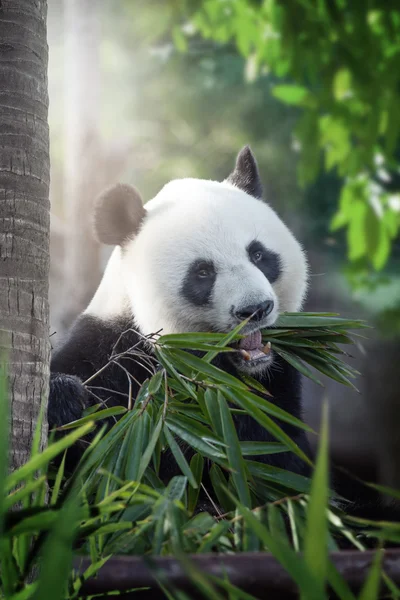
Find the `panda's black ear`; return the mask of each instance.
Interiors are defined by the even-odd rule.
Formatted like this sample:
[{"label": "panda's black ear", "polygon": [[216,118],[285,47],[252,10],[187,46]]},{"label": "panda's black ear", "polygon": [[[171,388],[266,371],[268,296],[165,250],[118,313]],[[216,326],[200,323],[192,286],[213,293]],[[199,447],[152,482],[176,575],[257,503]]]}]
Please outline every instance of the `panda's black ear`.
[{"label": "panda's black ear", "polygon": [[238,154],[234,171],[229,176],[226,181],[230,183],[256,198],[262,198],[263,194],[263,189],[256,160],[249,146],[245,146]]},{"label": "panda's black ear", "polygon": [[100,242],[109,245],[121,245],[127,240],[136,234],[146,214],[141,197],[138,191],[132,186],[124,184],[118,184],[104,191],[95,202],[94,221],[95,234]]}]

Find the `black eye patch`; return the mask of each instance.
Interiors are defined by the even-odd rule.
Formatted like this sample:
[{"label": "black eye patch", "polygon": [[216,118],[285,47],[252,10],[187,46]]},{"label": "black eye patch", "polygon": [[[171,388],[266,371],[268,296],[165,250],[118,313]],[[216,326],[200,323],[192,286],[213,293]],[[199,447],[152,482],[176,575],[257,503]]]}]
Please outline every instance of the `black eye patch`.
[{"label": "black eye patch", "polygon": [[261,242],[254,240],[256,241],[251,242],[247,248],[247,252],[250,260],[263,273],[270,283],[274,283],[280,275],[282,269],[280,256],[276,253],[267,249]]},{"label": "black eye patch", "polygon": [[216,278],[216,271],[214,265],[211,261],[201,260],[195,260],[190,266],[183,281],[181,292],[182,296],[191,303],[197,306],[204,306],[210,303],[211,294]]}]

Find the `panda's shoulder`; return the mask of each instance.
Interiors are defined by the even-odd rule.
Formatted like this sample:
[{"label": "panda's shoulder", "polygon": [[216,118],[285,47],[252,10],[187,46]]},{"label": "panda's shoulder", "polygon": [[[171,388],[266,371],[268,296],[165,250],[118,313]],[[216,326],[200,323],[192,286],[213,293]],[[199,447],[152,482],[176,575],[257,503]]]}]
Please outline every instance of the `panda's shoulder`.
[{"label": "panda's shoulder", "polygon": [[135,329],[130,319],[120,317],[107,320],[99,318],[94,315],[84,313],[78,317],[65,338],[55,349],[52,354],[51,367],[52,372],[79,374],[79,370],[85,371],[85,365],[90,368],[100,367],[108,361],[110,356],[114,350],[121,352],[132,346],[140,340],[140,335]]}]

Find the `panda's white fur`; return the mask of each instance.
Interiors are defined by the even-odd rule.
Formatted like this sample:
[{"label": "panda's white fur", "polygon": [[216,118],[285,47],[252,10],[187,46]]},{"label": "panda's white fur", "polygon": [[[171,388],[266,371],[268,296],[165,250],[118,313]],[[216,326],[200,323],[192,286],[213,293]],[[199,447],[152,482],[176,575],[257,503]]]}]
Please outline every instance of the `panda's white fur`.
[{"label": "panda's white fur", "polygon": [[[137,326],[146,335],[160,331],[167,333],[213,330],[227,332],[238,324],[233,318],[231,308],[255,304],[267,299],[274,300],[274,309],[263,322],[262,327],[273,324],[281,312],[300,310],[307,288],[307,262],[300,244],[274,211],[267,203],[248,194],[227,181],[219,182],[194,179],[174,180],[163,187],[157,196],[145,204],[146,214],[137,233],[121,247],[116,247],[110,259],[100,286],[85,313],[106,321],[122,315],[134,315]],[[217,274],[210,306],[195,306],[178,293],[190,263],[200,256],[215,263]],[[254,240],[260,240],[265,247],[280,256],[281,272],[276,282],[271,284],[264,275],[248,258],[246,247]]]}]

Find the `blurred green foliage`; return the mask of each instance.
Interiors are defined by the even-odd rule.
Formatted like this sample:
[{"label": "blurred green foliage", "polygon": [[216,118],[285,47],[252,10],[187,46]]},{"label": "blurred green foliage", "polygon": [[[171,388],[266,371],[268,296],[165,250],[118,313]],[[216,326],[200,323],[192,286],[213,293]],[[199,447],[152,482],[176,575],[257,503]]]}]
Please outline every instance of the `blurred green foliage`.
[{"label": "blurred green foliage", "polygon": [[334,169],[343,180],[338,209],[331,224],[332,232],[343,227],[347,228],[348,259],[355,264],[362,258],[378,272],[386,265],[400,228],[400,205],[399,164],[395,152],[399,142],[400,124],[399,104],[400,100],[400,8],[398,3],[380,0],[361,2],[349,0],[296,0],[289,3],[282,0],[268,0],[257,2],[250,0],[204,0],[190,15],[192,37],[196,33],[224,44],[233,43],[239,53],[252,63],[259,74],[269,71],[284,81],[274,87],[272,94],[285,104],[302,108],[296,128],[300,157],[298,173],[300,183],[305,184],[315,181],[323,163],[327,172]]},{"label": "blurred green foliage", "polygon": [[[133,3],[113,3],[107,3],[105,17],[103,21],[105,78],[112,89],[127,90],[121,103],[126,130],[131,132],[134,140],[133,160],[127,168],[125,176],[141,189],[146,200],[150,198],[170,179],[187,176],[223,180],[232,170],[236,154],[244,144],[250,143],[260,163],[267,194],[276,208],[290,216],[301,204],[304,197],[296,182],[297,153],[290,149],[292,133],[298,111],[281,103],[271,95],[272,78],[260,78],[250,83],[246,74],[246,60],[232,48],[219,45],[212,41],[194,40],[183,54],[175,47],[168,32],[174,30],[171,19],[176,18],[170,2]],[[106,115],[105,122],[112,126],[109,114],[116,107],[106,105],[104,109]],[[109,127],[110,136],[115,135],[115,129]]]}]

